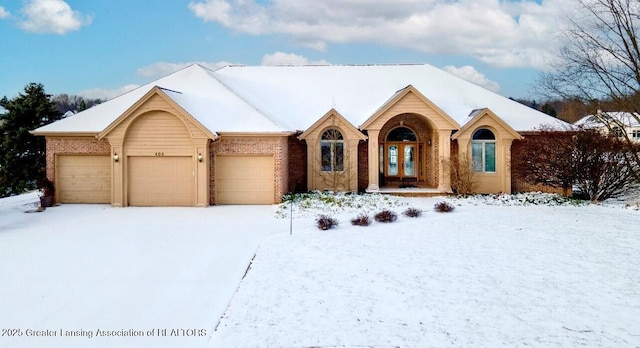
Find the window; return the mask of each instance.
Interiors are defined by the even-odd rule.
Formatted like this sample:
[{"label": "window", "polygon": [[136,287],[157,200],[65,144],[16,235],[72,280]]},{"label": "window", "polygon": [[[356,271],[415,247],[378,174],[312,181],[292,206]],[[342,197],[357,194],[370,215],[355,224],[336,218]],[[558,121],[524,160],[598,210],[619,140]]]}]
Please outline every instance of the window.
[{"label": "window", "polygon": [[487,129],[479,129],[473,134],[472,147],[472,160],[473,170],[476,172],[496,172],[496,145],[494,133]]},{"label": "window", "polygon": [[411,129],[404,127],[399,127],[390,131],[387,136],[387,141],[393,142],[406,141],[413,141],[413,142],[417,141],[417,138],[415,134]]},{"label": "window", "polygon": [[632,138],[635,139],[640,139],[640,130],[633,130],[632,133]]},{"label": "window", "polygon": [[322,134],[320,145],[321,147],[321,169],[323,172],[340,171],[344,171],[344,141],[342,133],[335,129],[329,129]]}]

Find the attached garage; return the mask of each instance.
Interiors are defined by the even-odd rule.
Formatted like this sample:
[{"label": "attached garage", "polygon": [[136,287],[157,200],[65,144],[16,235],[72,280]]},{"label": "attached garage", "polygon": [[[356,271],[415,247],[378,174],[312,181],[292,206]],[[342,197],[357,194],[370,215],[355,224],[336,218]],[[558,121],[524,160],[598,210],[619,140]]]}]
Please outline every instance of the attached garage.
[{"label": "attached garage", "polygon": [[185,156],[155,157],[136,156],[128,158],[128,205],[133,206],[194,206],[194,184],[193,161],[192,157]]},{"label": "attached garage", "polygon": [[274,200],[274,157],[270,155],[217,155],[215,161],[215,189],[216,204],[273,204]]},{"label": "attached garage", "polygon": [[110,156],[86,155],[58,155],[56,161],[56,176],[57,200],[62,203],[111,203],[111,175]]}]

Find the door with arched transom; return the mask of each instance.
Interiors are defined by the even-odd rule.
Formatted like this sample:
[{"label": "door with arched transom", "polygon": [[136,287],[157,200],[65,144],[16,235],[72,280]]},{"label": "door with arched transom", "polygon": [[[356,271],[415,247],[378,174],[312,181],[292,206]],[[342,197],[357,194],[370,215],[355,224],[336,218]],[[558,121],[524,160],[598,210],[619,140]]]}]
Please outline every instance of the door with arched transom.
[{"label": "door with arched transom", "polygon": [[406,127],[397,127],[389,132],[384,143],[381,147],[381,163],[383,167],[383,171],[386,177],[391,180],[398,180],[403,181],[407,179],[417,179],[419,175],[419,170],[421,166],[420,159],[420,145],[415,133],[410,129]]}]

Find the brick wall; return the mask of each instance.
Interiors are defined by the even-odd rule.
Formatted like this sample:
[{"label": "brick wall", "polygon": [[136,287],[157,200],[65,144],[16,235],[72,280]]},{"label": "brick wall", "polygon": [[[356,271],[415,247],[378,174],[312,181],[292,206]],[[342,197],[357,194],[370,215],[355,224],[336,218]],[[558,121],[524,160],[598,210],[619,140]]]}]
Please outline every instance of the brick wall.
[{"label": "brick wall", "polygon": [[110,145],[106,139],[98,140],[93,137],[46,137],[46,174],[48,179],[55,182],[55,158],[56,154],[93,154],[108,155],[112,152]]},{"label": "brick wall", "polygon": [[215,155],[220,154],[266,155],[274,155],[274,170],[275,174],[274,183],[275,193],[274,198],[274,202],[279,201],[288,190],[289,185],[288,180],[289,168],[288,137],[240,137],[228,138],[224,137],[219,140],[210,144],[210,204],[215,204]]},{"label": "brick wall", "polygon": [[302,141],[297,138],[298,135],[292,135],[288,137],[289,170],[288,179],[288,192],[304,192],[308,191],[307,176],[307,149],[306,142]]}]

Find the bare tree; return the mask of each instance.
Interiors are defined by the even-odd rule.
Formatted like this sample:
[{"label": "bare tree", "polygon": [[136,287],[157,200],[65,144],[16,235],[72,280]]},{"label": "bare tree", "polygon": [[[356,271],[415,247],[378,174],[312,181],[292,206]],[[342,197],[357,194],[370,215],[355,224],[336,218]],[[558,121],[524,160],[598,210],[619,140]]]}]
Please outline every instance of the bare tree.
[{"label": "bare tree", "polygon": [[472,162],[467,156],[460,157],[457,153],[451,155],[451,159],[441,158],[445,165],[445,171],[448,171],[450,175],[451,185],[452,190],[455,194],[464,196],[472,194],[476,191],[478,184]]},{"label": "bare tree", "polygon": [[[592,101],[606,100],[608,107],[618,109],[613,111],[629,111],[640,123],[640,45],[638,41],[638,30],[640,30],[640,3],[636,0],[573,0],[571,4],[575,5],[566,16],[568,25],[564,33],[564,44],[559,52],[558,59],[553,65],[551,72],[542,74],[540,84],[546,94],[573,100],[582,100],[585,105],[598,105]],[[628,150],[624,155],[624,160],[631,170],[640,166],[640,154]],[[633,176],[640,181],[640,172],[633,171]],[[631,144],[628,134],[623,134],[630,146]],[[603,127],[611,127],[611,123],[603,122]],[[596,110],[589,111],[596,115]]]},{"label": "bare tree", "polygon": [[[524,139],[515,144],[519,155],[513,158],[513,175],[530,184],[538,184],[563,189],[563,194],[567,195],[572,187],[576,188],[581,197],[595,201],[601,201],[621,194],[633,187],[636,181],[632,173],[640,170],[625,161],[625,155],[629,152],[629,145],[623,140],[615,136],[607,135],[591,129],[577,129],[569,132],[546,129],[534,134],[525,135]],[[640,146],[636,145],[632,151],[638,152]]]},{"label": "bare tree", "polygon": [[621,138],[611,135],[605,135],[599,132],[591,130],[581,130],[574,135],[573,164],[574,182],[581,195],[593,201],[602,201],[620,195],[634,187],[636,181],[634,176],[640,169],[632,163],[626,162],[625,157],[627,153],[632,152],[636,153],[640,150],[637,145],[633,150],[629,152],[629,145]]}]

